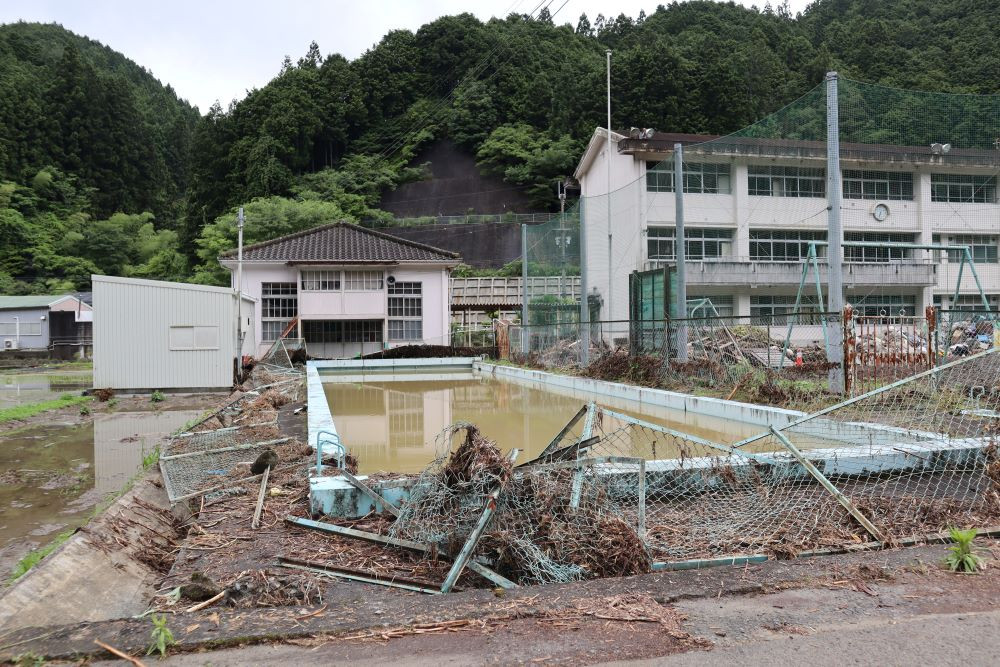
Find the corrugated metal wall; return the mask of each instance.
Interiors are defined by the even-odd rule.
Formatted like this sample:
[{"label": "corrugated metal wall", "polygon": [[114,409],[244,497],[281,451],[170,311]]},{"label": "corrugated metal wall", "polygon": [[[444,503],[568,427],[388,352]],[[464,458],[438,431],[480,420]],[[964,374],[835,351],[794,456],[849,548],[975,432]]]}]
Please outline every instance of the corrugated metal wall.
[{"label": "corrugated metal wall", "polygon": [[[231,387],[235,344],[235,302],[231,289],[187,284],[101,276],[93,276],[94,332],[94,387],[122,389],[197,389]],[[217,349],[171,349],[170,327],[218,327]]]}]

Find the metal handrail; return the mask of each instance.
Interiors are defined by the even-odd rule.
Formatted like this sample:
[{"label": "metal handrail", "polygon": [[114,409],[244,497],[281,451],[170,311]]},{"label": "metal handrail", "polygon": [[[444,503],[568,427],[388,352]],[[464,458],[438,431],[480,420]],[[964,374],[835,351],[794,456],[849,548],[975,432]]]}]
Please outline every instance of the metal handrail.
[{"label": "metal handrail", "polygon": [[323,436],[329,436],[333,439],[326,442],[331,444],[338,450],[336,455],[340,468],[344,468],[346,463],[346,450],[341,441],[339,434],[333,431],[327,430],[319,430],[316,435],[316,440],[315,444],[317,453],[317,461],[316,465],[317,475],[321,474],[323,469],[322,461],[323,455],[323,444],[322,440]]}]

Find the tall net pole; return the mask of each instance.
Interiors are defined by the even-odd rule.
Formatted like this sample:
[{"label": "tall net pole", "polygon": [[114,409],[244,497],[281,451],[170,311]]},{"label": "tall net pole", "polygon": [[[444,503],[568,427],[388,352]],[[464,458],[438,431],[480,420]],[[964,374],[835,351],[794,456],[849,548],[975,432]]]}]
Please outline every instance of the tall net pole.
[{"label": "tall net pole", "polygon": [[590,314],[588,298],[587,243],[584,220],[585,206],[578,204],[579,223],[578,228],[579,239],[580,275],[580,362],[585,367],[589,362],[590,336]]},{"label": "tall net pole", "polygon": [[608,310],[608,315],[607,319],[611,320],[615,319],[612,308],[613,298],[613,265],[612,232],[611,190],[612,180],[611,171],[612,167],[611,110],[611,50],[606,50],[607,66],[607,136],[606,155],[607,177],[607,228],[608,250],[608,290],[607,294]]},{"label": "tall net pole", "polygon": [[523,354],[529,352],[529,328],[528,312],[529,306],[529,287],[528,283],[529,271],[529,261],[527,225],[522,223],[521,228],[522,262],[522,305],[521,350]]},{"label": "tall net pole", "polygon": [[684,362],[688,361],[687,338],[687,326],[685,321],[687,317],[687,306],[686,271],[685,263],[686,257],[686,247],[684,226],[683,185],[683,145],[675,142],[674,147],[675,197],[675,243],[677,290],[676,316],[680,318],[681,322],[677,330],[677,357],[679,361]]},{"label": "tall net pole", "polygon": [[243,244],[244,210],[242,206],[238,210],[237,222],[238,236],[238,253],[236,279],[236,315],[235,358],[236,380],[239,382],[242,366],[242,346],[243,342],[242,325],[242,286]]},{"label": "tall net pole", "polygon": [[[828,312],[841,313],[843,309],[843,281],[842,264],[843,258],[842,245],[843,235],[841,219],[841,185],[838,96],[838,76],[836,72],[829,72],[826,77],[827,93],[827,186],[828,208]],[[844,391],[843,361],[844,357],[842,327],[833,326],[828,337],[827,357],[829,362],[836,365],[829,373],[829,386],[831,392],[840,393]]]}]

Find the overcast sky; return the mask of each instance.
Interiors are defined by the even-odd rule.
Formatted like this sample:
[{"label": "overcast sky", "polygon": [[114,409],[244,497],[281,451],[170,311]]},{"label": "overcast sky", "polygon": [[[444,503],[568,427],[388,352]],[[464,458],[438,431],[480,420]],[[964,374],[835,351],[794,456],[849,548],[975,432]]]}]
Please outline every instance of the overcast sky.
[{"label": "overcast sky", "polygon": [[[471,11],[482,20],[515,12],[530,13],[539,0],[367,0],[137,0],[1,0],[0,24],[19,20],[60,23],[69,30],[100,41],[147,68],[163,82],[171,84],[178,93],[205,112],[217,98],[225,107],[232,98],[242,98],[248,89],[265,85],[278,71],[285,54],[297,59],[315,39],[324,55],[337,51],[352,60],[379,41],[388,30],[403,28],[414,30],[440,16]],[[582,12],[593,20],[598,14],[613,15],[623,12],[634,17],[643,8],[649,15],[662,0],[618,0],[611,2],[592,0],[567,0],[555,21],[574,25]],[[789,0],[792,13],[802,11],[810,0]],[[737,0],[742,4],[763,6],[766,0]],[[564,0],[554,0],[550,12],[559,7]]]}]

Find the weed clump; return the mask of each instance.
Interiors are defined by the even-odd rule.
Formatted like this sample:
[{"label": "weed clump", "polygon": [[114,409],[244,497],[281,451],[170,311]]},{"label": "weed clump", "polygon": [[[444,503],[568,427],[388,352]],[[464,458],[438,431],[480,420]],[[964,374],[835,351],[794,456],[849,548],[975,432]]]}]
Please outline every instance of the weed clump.
[{"label": "weed clump", "polygon": [[948,552],[943,561],[951,572],[973,573],[977,572],[984,567],[983,559],[973,551],[973,542],[978,533],[975,528],[964,530],[952,528],[948,531],[954,544],[948,548]]}]

